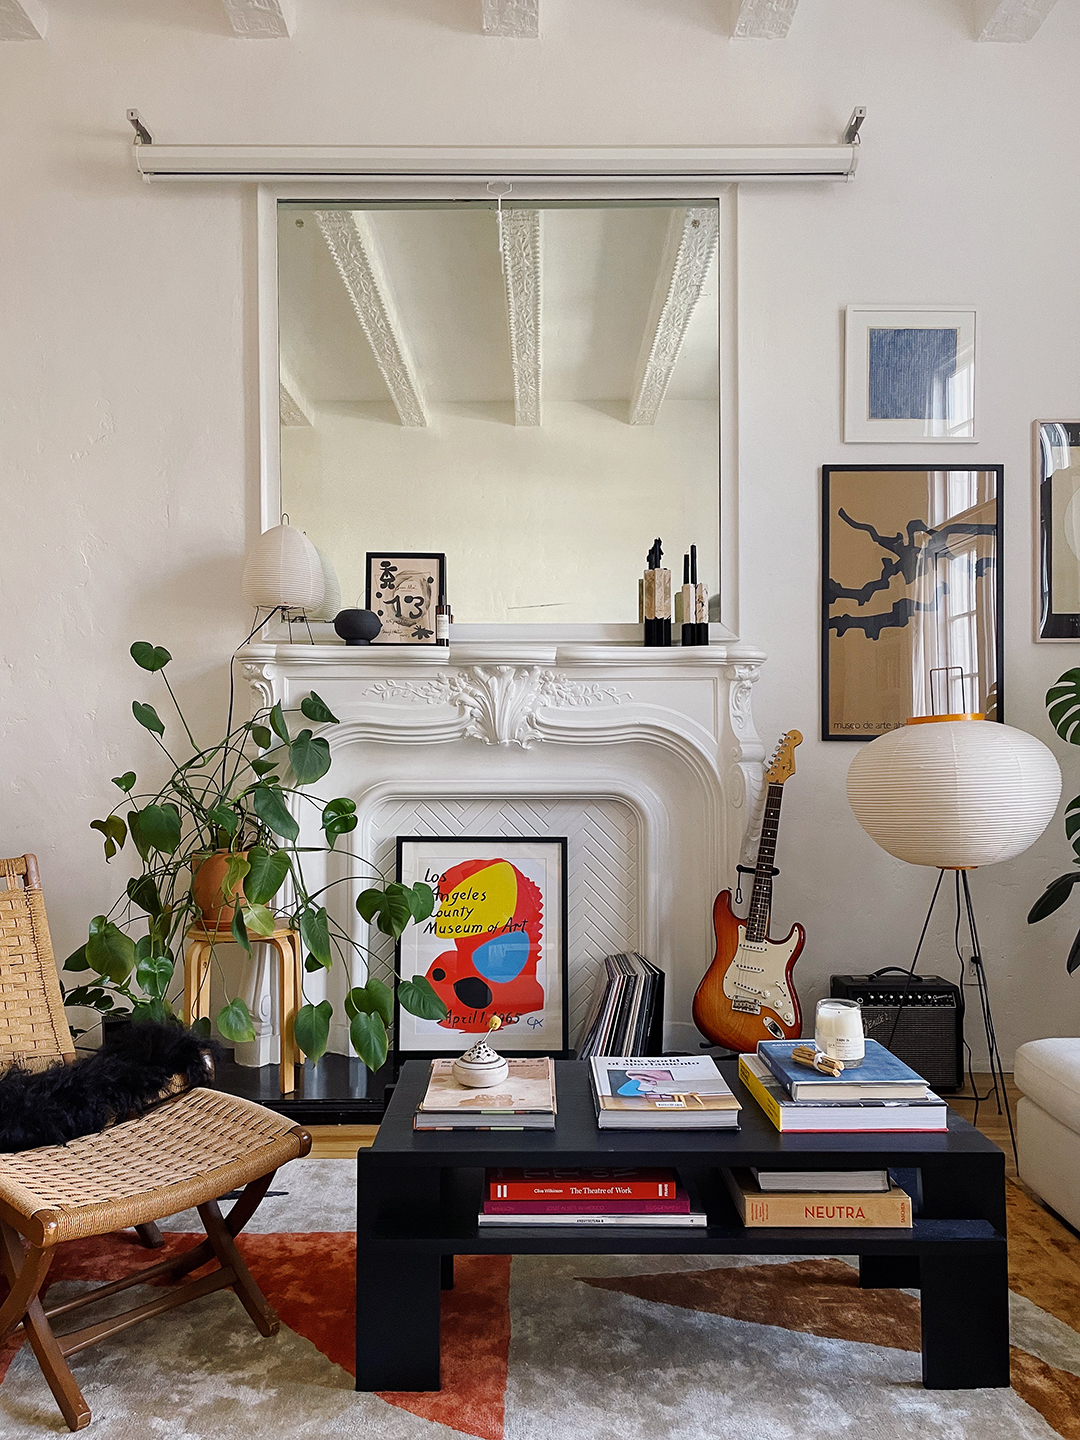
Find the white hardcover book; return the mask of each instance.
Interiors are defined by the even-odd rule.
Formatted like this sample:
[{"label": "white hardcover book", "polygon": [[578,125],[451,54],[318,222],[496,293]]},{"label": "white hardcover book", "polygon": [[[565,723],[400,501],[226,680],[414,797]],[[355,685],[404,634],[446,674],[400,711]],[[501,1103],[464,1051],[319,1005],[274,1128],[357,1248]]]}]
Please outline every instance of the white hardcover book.
[{"label": "white hardcover book", "polygon": [[544,1227],[589,1226],[596,1228],[656,1228],[660,1229],[683,1228],[701,1228],[707,1225],[706,1213],[693,1211],[688,1214],[579,1214],[478,1214],[478,1224],[481,1228],[504,1226],[527,1227],[540,1226]]},{"label": "white hardcover book", "polygon": [[695,1128],[706,1128],[737,1123],[740,1104],[710,1057],[621,1057],[593,1056],[589,1064],[601,1129],[623,1124],[628,1128]]}]

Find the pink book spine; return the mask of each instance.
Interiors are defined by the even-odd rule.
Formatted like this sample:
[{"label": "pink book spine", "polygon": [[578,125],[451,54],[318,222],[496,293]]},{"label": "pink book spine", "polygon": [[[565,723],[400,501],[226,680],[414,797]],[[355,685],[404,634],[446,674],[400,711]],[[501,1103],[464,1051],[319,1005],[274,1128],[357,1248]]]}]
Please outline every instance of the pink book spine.
[{"label": "pink book spine", "polygon": [[558,1200],[536,1201],[508,1200],[485,1200],[483,1207],[484,1213],[493,1214],[684,1214],[690,1213],[689,1198],[685,1195],[680,1198],[661,1200],[582,1200],[576,1201]]}]

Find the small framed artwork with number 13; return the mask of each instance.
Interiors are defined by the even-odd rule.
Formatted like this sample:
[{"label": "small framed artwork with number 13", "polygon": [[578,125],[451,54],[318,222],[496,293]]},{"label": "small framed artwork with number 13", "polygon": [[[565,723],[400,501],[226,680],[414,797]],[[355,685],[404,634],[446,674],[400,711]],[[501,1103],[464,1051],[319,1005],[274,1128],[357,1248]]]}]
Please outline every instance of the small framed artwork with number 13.
[{"label": "small framed artwork with number 13", "polygon": [[368,552],[366,558],[366,608],[378,615],[382,628],[372,644],[434,644],[436,639],[436,608],[446,589],[445,553],[407,553],[385,554]]}]

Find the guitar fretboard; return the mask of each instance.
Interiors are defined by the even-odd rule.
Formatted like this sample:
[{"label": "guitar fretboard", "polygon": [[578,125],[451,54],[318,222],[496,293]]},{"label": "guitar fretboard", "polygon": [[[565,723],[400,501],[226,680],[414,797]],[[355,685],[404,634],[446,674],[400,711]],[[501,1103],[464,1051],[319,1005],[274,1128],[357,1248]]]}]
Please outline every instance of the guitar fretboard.
[{"label": "guitar fretboard", "polygon": [[756,942],[764,941],[768,935],[772,888],[772,877],[783,792],[783,784],[769,784],[765,805],[749,909],[747,918],[746,940]]}]

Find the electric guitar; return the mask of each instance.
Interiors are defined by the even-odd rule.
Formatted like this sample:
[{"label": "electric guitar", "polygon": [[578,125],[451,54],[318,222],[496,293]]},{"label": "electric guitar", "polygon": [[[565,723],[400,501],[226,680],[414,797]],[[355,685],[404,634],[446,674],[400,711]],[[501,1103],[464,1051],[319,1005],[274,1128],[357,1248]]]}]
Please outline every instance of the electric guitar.
[{"label": "electric guitar", "polygon": [[721,892],[714,902],[713,921],[716,943],[715,957],[698,987],[693,1004],[693,1021],[710,1042],[738,1052],[752,1052],[760,1040],[796,1038],[801,1034],[801,1008],[792,981],[792,971],[805,943],[805,930],[796,923],[783,940],[771,940],[768,935],[776,845],[784,783],[795,772],[794,749],[803,740],[800,732],[792,729],[781,738],[765,773],[767,792],[748,913],[744,921],[733,913],[731,889]]}]

